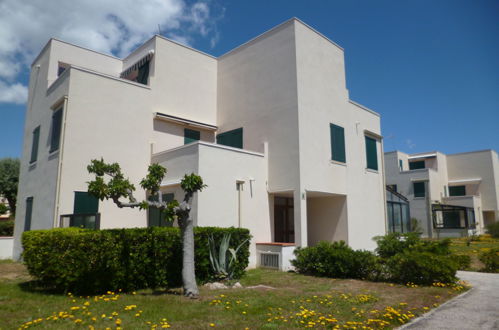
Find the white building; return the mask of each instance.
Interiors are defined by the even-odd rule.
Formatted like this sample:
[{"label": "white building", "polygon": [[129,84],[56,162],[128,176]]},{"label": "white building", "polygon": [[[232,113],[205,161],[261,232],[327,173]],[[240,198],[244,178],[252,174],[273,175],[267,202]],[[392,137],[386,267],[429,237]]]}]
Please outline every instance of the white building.
[{"label": "white building", "polygon": [[378,114],[350,100],[346,87],[343,49],[323,35],[296,19],[291,19],[217,58],[160,36],[154,36],[123,60],[53,39],[49,41],[32,65],[18,200],[15,257],[21,252],[19,236],[25,230],[84,224],[101,228],[140,227],[160,224],[156,212],[117,208],[111,201],[99,202],[86,194],[86,184],[91,178],[86,169],[91,159],[103,157],[106,162],[118,162],[127,176],[137,186],[152,161],[166,166],[169,172],[161,188],[165,198],[182,198],[179,182],[184,174],[194,172],[200,174],[208,187],[195,197],[191,214],[198,226],[238,226],[249,228],[253,236],[250,265],[257,265],[256,243],[289,243],[257,245],[262,251],[314,244],[321,240],[345,240],[354,248],[372,249],[375,245],[371,237],[385,233],[385,196],[380,118]]},{"label": "white building", "polygon": [[397,151],[385,153],[386,184],[409,199],[411,217],[416,218],[425,236],[432,237],[464,236],[475,233],[482,234],[487,224],[499,221],[499,163],[497,151],[491,150],[477,151],[446,155],[440,152],[432,152],[413,154],[408,154]]}]

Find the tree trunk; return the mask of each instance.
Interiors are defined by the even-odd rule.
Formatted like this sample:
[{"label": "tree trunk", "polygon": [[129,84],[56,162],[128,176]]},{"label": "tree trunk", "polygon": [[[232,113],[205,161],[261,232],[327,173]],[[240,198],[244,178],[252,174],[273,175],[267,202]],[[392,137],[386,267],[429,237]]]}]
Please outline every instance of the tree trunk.
[{"label": "tree trunk", "polygon": [[194,247],[194,228],[192,219],[188,218],[186,218],[181,221],[181,231],[183,247],[183,259],[182,276],[184,295],[191,298],[196,298],[199,296],[199,292],[196,281],[195,272]]}]

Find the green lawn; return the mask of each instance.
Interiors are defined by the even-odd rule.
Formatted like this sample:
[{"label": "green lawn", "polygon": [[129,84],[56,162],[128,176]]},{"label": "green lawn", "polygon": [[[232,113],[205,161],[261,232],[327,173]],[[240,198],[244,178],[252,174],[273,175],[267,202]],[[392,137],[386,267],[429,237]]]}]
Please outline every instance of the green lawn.
[{"label": "green lawn", "polygon": [[15,329],[22,327],[45,329],[148,329],[165,327],[198,329],[215,328],[240,329],[322,327],[363,328],[393,328],[427,311],[464,290],[463,286],[445,287],[417,287],[352,280],[327,279],[260,269],[250,270],[241,281],[244,286],[265,285],[273,288],[237,289],[212,291],[205,288],[201,288],[201,299],[190,300],[181,296],[175,291],[154,291],[146,290],[128,294],[112,293],[101,296],[77,297],[45,293],[30,288],[29,278],[21,264],[3,261],[0,265],[0,329]]},{"label": "green lawn", "polygon": [[482,262],[480,262],[479,257],[483,252],[486,252],[493,248],[499,248],[499,238],[493,238],[488,235],[483,235],[478,237],[478,240],[474,240],[472,241],[468,238],[458,238],[452,239],[451,247],[451,251],[457,254],[462,254],[469,255],[472,261],[470,270],[475,271],[480,271],[484,266]]}]

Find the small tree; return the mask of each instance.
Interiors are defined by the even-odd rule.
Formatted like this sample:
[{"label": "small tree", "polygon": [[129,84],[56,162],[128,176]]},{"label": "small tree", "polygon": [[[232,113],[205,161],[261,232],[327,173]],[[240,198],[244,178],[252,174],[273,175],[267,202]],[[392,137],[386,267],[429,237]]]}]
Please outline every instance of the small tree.
[{"label": "small tree", "polygon": [[[15,216],[17,195],[19,176],[19,159],[8,158],[0,159],[0,195],[7,199],[8,206],[12,216]],[[6,210],[3,211],[6,212]]]},{"label": "small tree", "polygon": [[[206,187],[201,177],[193,173],[189,175],[186,174],[181,181],[181,187],[185,193],[184,200],[180,203],[175,200],[168,203],[163,201],[160,194],[157,202],[148,200],[138,201],[134,196],[135,186],[124,176],[118,163],[106,164],[103,159],[100,160],[92,160],[90,165],[87,168],[90,174],[95,174],[95,180],[88,182],[88,192],[101,200],[110,199],[120,208],[127,207],[145,209],[153,207],[163,210],[167,221],[172,221],[177,218],[181,232],[183,247],[183,260],[182,275],[184,295],[195,299],[199,294],[196,282],[195,274],[194,253],[194,237],[193,222],[190,216],[190,203],[194,194]],[[148,167],[148,172],[145,178],[141,180],[140,185],[145,191],[151,195],[155,195],[159,192],[161,180],[165,177],[167,170],[162,166],[158,164],[153,164]],[[122,199],[128,199],[128,201],[122,201]]]}]

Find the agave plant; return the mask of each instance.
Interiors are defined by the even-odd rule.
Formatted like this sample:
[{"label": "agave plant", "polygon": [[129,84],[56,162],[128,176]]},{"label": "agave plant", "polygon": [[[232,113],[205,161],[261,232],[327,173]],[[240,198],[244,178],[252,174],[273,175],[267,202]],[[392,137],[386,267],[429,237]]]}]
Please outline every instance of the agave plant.
[{"label": "agave plant", "polygon": [[219,244],[217,254],[217,249],[215,240],[212,234],[208,239],[208,241],[210,256],[210,261],[216,278],[222,280],[227,279],[231,280],[234,274],[235,262],[237,258],[237,253],[243,244],[244,245],[249,239],[244,240],[236,249],[229,248],[231,236],[231,234],[227,232],[222,238]]}]

